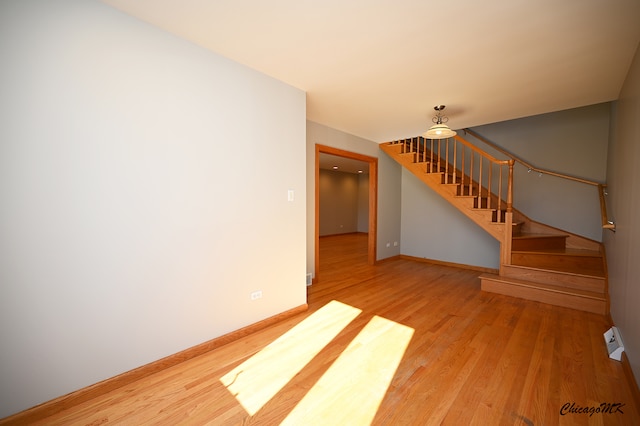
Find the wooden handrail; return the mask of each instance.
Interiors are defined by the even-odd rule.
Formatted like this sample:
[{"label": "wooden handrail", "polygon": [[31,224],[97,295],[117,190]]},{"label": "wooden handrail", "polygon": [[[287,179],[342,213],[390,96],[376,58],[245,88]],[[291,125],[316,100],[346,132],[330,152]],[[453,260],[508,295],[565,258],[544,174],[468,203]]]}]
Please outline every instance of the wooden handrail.
[{"label": "wooden handrail", "polygon": [[469,142],[457,135],[453,137],[456,138],[455,139],[474,151],[479,154],[493,162],[499,164],[505,165],[509,164],[509,160],[499,160]]},{"label": "wooden handrail", "polygon": [[609,220],[607,214],[605,194],[604,188],[606,188],[606,184],[565,174],[555,172],[538,168],[528,163],[490,141],[471,129],[465,128],[463,132],[470,134],[480,141],[508,157],[513,161],[522,165],[528,169],[528,170],[577,182],[594,186],[598,188],[601,211],[602,229],[609,229],[615,232],[615,226],[614,222]]},{"label": "wooden handrail", "polygon": [[606,193],[605,191],[606,185],[600,184],[598,188],[600,200],[601,211],[602,225],[603,229],[607,229],[611,230],[615,233],[615,224],[613,221],[609,221],[608,219],[606,207],[606,198],[605,200]]},{"label": "wooden handrail", "polygon": [[[489,161],[499,166],[503,165],[508,166],[507,195],[506,200],[507,212],[511,213],[513,205],[513,166],[515,161],[513,159],[509,160],[501,160],[497,159],[491,155],[457,135],[453,138]],[[479,179],[479,184],[482,185],[482,162],[480,162]],[[491,181],[491,172],[492,168],[489,168],[488,188],[490,193]],[[500,179],[499,187],[501,187],[501,179]],[[502,192],[500,188],[498,192]]]},{"label": "wooden handrail", "polygon": [[538,168],[528,163],[483,137],[483,136],[470,129],[467,128],[463,130],[469,134],[470,134],[482,142],[512,159],[516,162],[526,167],[527,169],[535,172],[553,176],[562,178],[578,182],[595,186],[601,185],[601,183],[594,181],[551,171]]}]

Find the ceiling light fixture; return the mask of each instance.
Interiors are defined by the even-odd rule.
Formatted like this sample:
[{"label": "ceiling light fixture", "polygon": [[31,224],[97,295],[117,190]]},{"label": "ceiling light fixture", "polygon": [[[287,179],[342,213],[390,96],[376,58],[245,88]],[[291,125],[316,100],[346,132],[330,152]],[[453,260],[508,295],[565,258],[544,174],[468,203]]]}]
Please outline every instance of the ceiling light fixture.
[{"label": "ceiling light fixture", "polygon": [[423,134],[423,137],[430,139],[443,139],[455,136],[456,132],[450,129],[445,123],[449,122],[448,121],[448,117],[442,115],[442,111],[445,109],[445,105],[439,105],[434,107],[436,112],[436,116],[431,119],[435,124],[431,126],[429,130]]}]

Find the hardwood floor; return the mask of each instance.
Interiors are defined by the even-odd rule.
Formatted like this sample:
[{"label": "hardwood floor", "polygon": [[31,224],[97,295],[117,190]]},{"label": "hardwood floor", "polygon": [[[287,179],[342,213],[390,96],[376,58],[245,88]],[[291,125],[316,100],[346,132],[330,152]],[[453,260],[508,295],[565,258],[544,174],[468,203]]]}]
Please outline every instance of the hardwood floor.
[{"label": "hardwood floor", "polygon": [[[44,425],[152,424],[273,425],[283,424],[302,425],[419,425],[440,424],[463,425],[583,425],[640,424],[640,415],[625,381],[621,364],[607,357],[602,334],[609,326],[603,316],[480,291],[479,272],[398,259],[367,266],[366,234],[324,237],[320,243],[321,280],[308,289],[309,311],[169,369],[40,421]],[[577,413],[583,408],[599,408],[603,404],[614,404],[609,413]]]}]

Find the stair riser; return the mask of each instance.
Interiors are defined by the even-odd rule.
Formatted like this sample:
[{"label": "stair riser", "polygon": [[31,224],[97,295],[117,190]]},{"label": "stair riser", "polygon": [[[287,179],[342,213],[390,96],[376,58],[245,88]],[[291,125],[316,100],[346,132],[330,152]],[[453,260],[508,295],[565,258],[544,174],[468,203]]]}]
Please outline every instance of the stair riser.
[{"label": "stair riser", "polygon": [[594,292],[604,294],[606,286],[604,278],[583,276],[579,275],[571,274],[556,273],[552,271],[526,269],[515,266],[503,265],[501,271],[501,275],[505,277],[520,279],[538,283],[554,285],[567,288]]},{"label": "stair riser", "polygon": [[481,289],[485,291],[549,304],[603,315],[606,314],[607,307],[605,300],[590,299],[577,296],[551,292],[541,289],[526,287],[488,280],[482,280],[481,285]]},{"label": "stair riser", "polygon": [[403,151],[403,145],[401,144],[387,144],[385,147],[385,151],[391,155],[397,155],[402,153]]},{"label": "stair riser", "polygon": [[566,236],[559,236],[557,237],[531,238],[514,238],[512,242],[512,250],[517,251],[540,250],[548,250],[561,249],[565,248],[566,242]]},{"label": "stair riser", "polygon": [[578,271],[584,275],[591,275],[604,277],[604,272],[602,259],[598,257],[563,255],[556,255],[548,253],[512,252],[512,264],[536,268],[571,272]]}]

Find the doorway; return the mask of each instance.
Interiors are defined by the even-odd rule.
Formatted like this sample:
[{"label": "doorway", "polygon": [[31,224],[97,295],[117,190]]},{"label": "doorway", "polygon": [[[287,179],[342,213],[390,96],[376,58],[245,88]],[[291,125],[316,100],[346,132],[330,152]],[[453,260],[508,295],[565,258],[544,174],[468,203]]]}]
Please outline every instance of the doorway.
[{"label": "doorway", "polygon": [[320,187],[319,183],[320,167],[320,158],[321,154],[328,154],[340,157],[366,162],[369,166],[368,205],[369,212],[368,223],[367,261],[370,266],[376,264],[377,220],[377,188],[378,160],[377,158],[351,152],[344,150],[323,145],[316,144],[315,163],[315,269],[316,281],[320,280],[320,249],[319,251],[320,225],[319,215],[320,207]]}]

